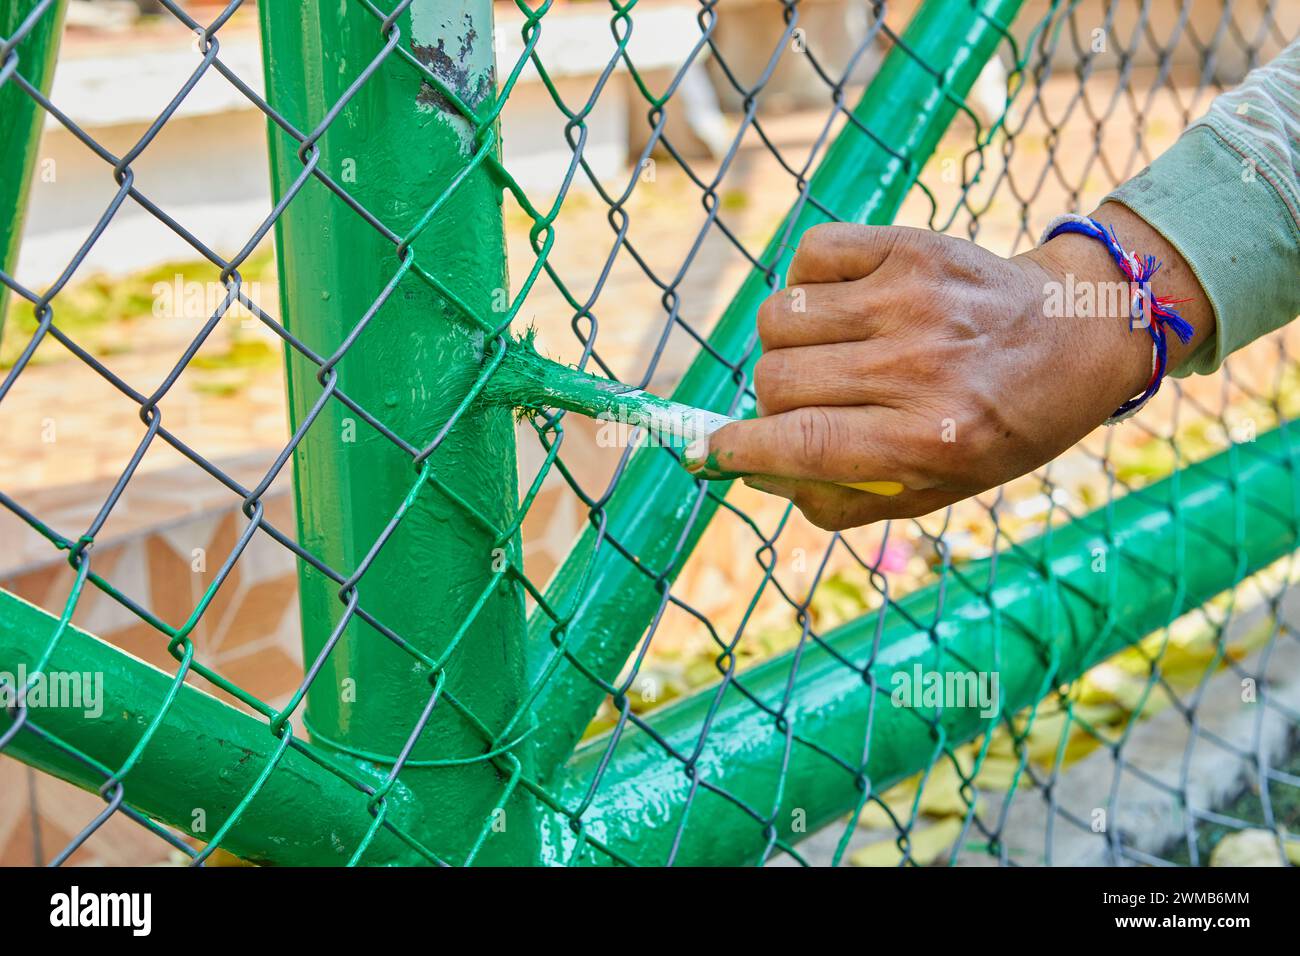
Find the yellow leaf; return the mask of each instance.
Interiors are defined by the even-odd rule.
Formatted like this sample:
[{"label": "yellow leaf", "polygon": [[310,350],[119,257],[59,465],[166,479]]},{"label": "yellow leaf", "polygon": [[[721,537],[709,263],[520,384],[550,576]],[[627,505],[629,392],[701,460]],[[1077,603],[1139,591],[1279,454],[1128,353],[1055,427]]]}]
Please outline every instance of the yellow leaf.
[{"label": "yellow leaf", "polygon": [[[942,757],[934,766],[921,792],[920,811],[931,816],[965,816],[970,808],[967,800],[963,799],[961,791],[962,779],[948,757]],[[970,775],[971,761],[969,756],[957,751],[956,756],[966,778]],[[974,798],[973,789],[968,789],[968,794]]]},{"label": "yellow leaf", "polygon": [[893,815],[893,820],[881,804],[873,800],[866,804],[858,818],[858,825],[865,829],[896,830],[896,820],[904,824],[912,817],[917,777],[892,787],[882,795],[881,799]]},{"label": "yellow leaf", "polygon": [[[909,836],[908,857],[916,865],[929,865],[949,851],[962,832],[963,820],[957,817],[948,817],[920,830],[913,831]],[[903,855],[894,839],[886,839],[854,851],[850,856],[850,863],[855,866],[874,867],[897,866],[903,859]]]},{"label": "yellow leaf", "polygon": [[1263,829],[1249,829],[1225,835],[1212,850],[1209,862],[1210,867],[1280,867],[1285,865],[1274,834]]}]

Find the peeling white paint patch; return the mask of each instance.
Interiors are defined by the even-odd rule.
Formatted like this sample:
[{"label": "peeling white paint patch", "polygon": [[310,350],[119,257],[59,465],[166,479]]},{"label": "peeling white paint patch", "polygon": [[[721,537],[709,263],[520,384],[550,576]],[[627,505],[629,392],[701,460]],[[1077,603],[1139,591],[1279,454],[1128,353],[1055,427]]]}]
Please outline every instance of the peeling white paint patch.
[{"label": "peeling white paint patch", "polygon": [[458,137],[458,147],[460,155],[466,159],[471,158],[475,151],[474,129],[471,123],[462,117],[452,114],[428,104],[420,103],[419,107],[421,111],[431,111],[437,114],[439,121],[451,127]]},{"label": "peeling white paint patch", "polygon": [[[417,0],[410,7],[410,45],[437,50],[440,41],[442,70],[436,63],[428,65],[448,87],[473,107],[471,90],[491,89],[495,60],[492,38],[491,4],[482,0]],[[449,125],[456,135],[460,154],[464,159],[472,156],[476,148],[473,124],[433,98],[421,96],[416,105],[419,112],[436,114],[440,122]]]}]

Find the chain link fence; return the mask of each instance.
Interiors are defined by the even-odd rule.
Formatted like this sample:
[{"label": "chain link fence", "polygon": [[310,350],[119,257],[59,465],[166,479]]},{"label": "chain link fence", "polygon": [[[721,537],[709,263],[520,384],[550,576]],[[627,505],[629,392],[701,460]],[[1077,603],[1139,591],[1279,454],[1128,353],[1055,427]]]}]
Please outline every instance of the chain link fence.
[{"label": "chain link fence", "polygon": [[[29,335],[0,382],[0,411],[40,348],[70,352],[65,389],[98,376],[138,408],[139,440],[110,493],[83,527],[54,527],[1,486],[0,503],[69,560],[67,600],[38,609],[10,601],[0,618],[10,703],[0,750],[101,795],[105,805],[53,858],[64,862],[117,815],[199,864],[220,849],[257,863],[422,863],[1205,864],[1216,851],[1295,857],[1300,816],[1300,663],[1289,554],[1297,539],[1287,425],[1299,393],[1286,332],[1256,344],[1211,378],[1171,382],[1133,423],[1099,432],[1036,473],[935,515],[830,535],[751,489],[690,481],[670,449],[557,409],[518,414],[491,405],[492,381],[511,350],[531,347],[608,378],[737,415],[753,409],[754,308],[778,287],[802,229],[821,220],[897,221],[966,237],[1006,256],[1027,249],[1055,214],[1087,210],[1171,143],[1214,97],[1295,37],[1296,14],[1272,2],[827,3],[727,0],[699,4],[690,36],[653,25],[665,6],[611,3],[588,83],[565,71],[576,41],[548,45],[548,29],[570,5],[497,7],[498,38],[489,44],[491,4],[341,3],[336,10],[260,9],[267,92],[222,62],[222,28],[252,5],[236,0],[204,22],[171,0],[161,5],[196,35],[192,73],[130,150],[110,152],[43,92],[41,34],[57,36],[58,1],[28,2],[0,41],[0,95],[60,124],[101,160],[115,193],[55,282],[29,287],[8,261],[0,274]],[[60,324],[60,304],[90,251],[128,203],[147,211],[216,272],[225,294],[158,382],[128,381]],[[241,249],[215,249],[155,201],[134,168],[202,78],[218,74],[267,118],[275,202]],[[222,487],[245,520],[186,619],[165,620],[135,596],[129,569],[97,566],[94,545],[151,448],[164,444]],[[233,309],[271,330],[287,357],[291,437],[253,482],[168,425],[169,396]],[[304,666],[292,692],[273,704],[205,662],[197,629],[255,538],[292,552],[301,590]],[[539,182],[513,174],[502,110],[526,81],[546,91],[538,109],[569,158]],[[169,672],[145,671],[72,623],[86,591],[98,588],[137,618],[174,662]],[[103,672],[107,715],[96,723],[31,704],[17,691],[58,670]],[[969,675],[979,707],[898,694],[913,674]],[[594,155],[601,110],[619,101],[638,151],[619,165]],[[249,296],[244,268],[274,237],[280,302]],[[576,540],[563,561],[541,555],[529,536],[567,513]],[[264,499],[294,477],[297,527],[272,522]]]}]

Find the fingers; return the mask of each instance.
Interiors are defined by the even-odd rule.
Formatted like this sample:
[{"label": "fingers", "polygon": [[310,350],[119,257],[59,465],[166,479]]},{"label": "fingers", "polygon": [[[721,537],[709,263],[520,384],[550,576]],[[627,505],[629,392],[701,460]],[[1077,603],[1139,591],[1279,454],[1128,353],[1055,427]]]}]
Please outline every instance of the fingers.
[{"label": "fingers", "polygon": [[689,472],[700,477],[713,478],[729,475],[765,475],[835,482],[901,481],[907,488],[922,488],[914,472],[896,458],[897,450],[906,445],[890,434],[893,430],[892,410],[873,407],[807,407],[765,417],[730,423],[714,433],[699,446],[688,448],[683,462]]},{"label": "fingers", "polygon": [[940,257],[928,232],[902,228],[829,224],[811,228],[802,239],[787,271],[788,288],[768,298],[756,318],[764,353],[754,369],[754,389],[763,417],[729,424],[686,451],[686,469],[700,478],[744,477],[747,485],[790,499],[813,524],[832,531],[890,518],[923,515],[960,499],[962,485],[935,478],[931,435],[918,429],[929,405],[916,396],[938,378],[958,337],[909,334],[908,323],[930,315],[914,308],[917,276],[926,274]]},{"label": "fingers", "polygon": [[764,351],[804,346],[863,340],[878,332],[881,310],[868,285],[860,282],[829,284],[792,285],[771,295],[760,307],[757,314],[757,328]]},{"label": "fingers", "polygon": [[894,398],[888,383],[897,381],[897,374],[888,366],[888,359],[893,353],[871,341],[797,347],[765,352],[756,363],[753,374],[754,389],[766,416],[809,406],[891,405]]},{"label": "fingers", "polygon": [[834,283],[861,279],[880,267],[899,243],[911,241],[910,233],[918,231],[892,226],[871,226],[842,223],[828,223],[811,227],[802,237],[787,272],[787,285],[806,283]]},{"label": "fingers", "polygon": [[828,531],[841,531],[883,520],[917,517],[934,512],[958,500],[953,494],[937,490],[905,492],[897,497],[885,498],[822,482],[761,476],[743,478],[745,484],[756,489],[791,501],[813,525]]},{"label": "fingers", "polygon": [[[876,335],[900,312],[907,312],[911,304],[906,298],[900,303],[897,293],[900,280],[906,289],[916,273],[933,265],[935,237],[925,231],[898,227],[878,227],[828,223],[811,229],[804,235],[787,272],[787,288],[771,295],[760,307],[757,317],[758,331],[765,350],[860,340]],[[888,259],[892,266],[883,268]]]}]

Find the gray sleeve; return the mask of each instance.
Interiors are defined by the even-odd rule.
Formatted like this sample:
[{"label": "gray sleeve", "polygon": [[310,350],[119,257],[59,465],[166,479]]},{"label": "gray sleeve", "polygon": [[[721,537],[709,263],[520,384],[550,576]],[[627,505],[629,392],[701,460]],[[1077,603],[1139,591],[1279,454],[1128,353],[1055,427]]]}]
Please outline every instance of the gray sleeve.
[{"label": "gray sleeve", "polygon": [[1150,166],[1106,197],[1132,209],[1177,248],[1198,278],[1214,309],[1217,331],[1180,369],[1178,374],[1213,372],[1227,355],[1291,321],[1300,311],[1300,40],[1296,40],[1268,64],[1251,72],[1239,86],[1216,97],[1205,115],[1191,125],[1179,140]]}]

